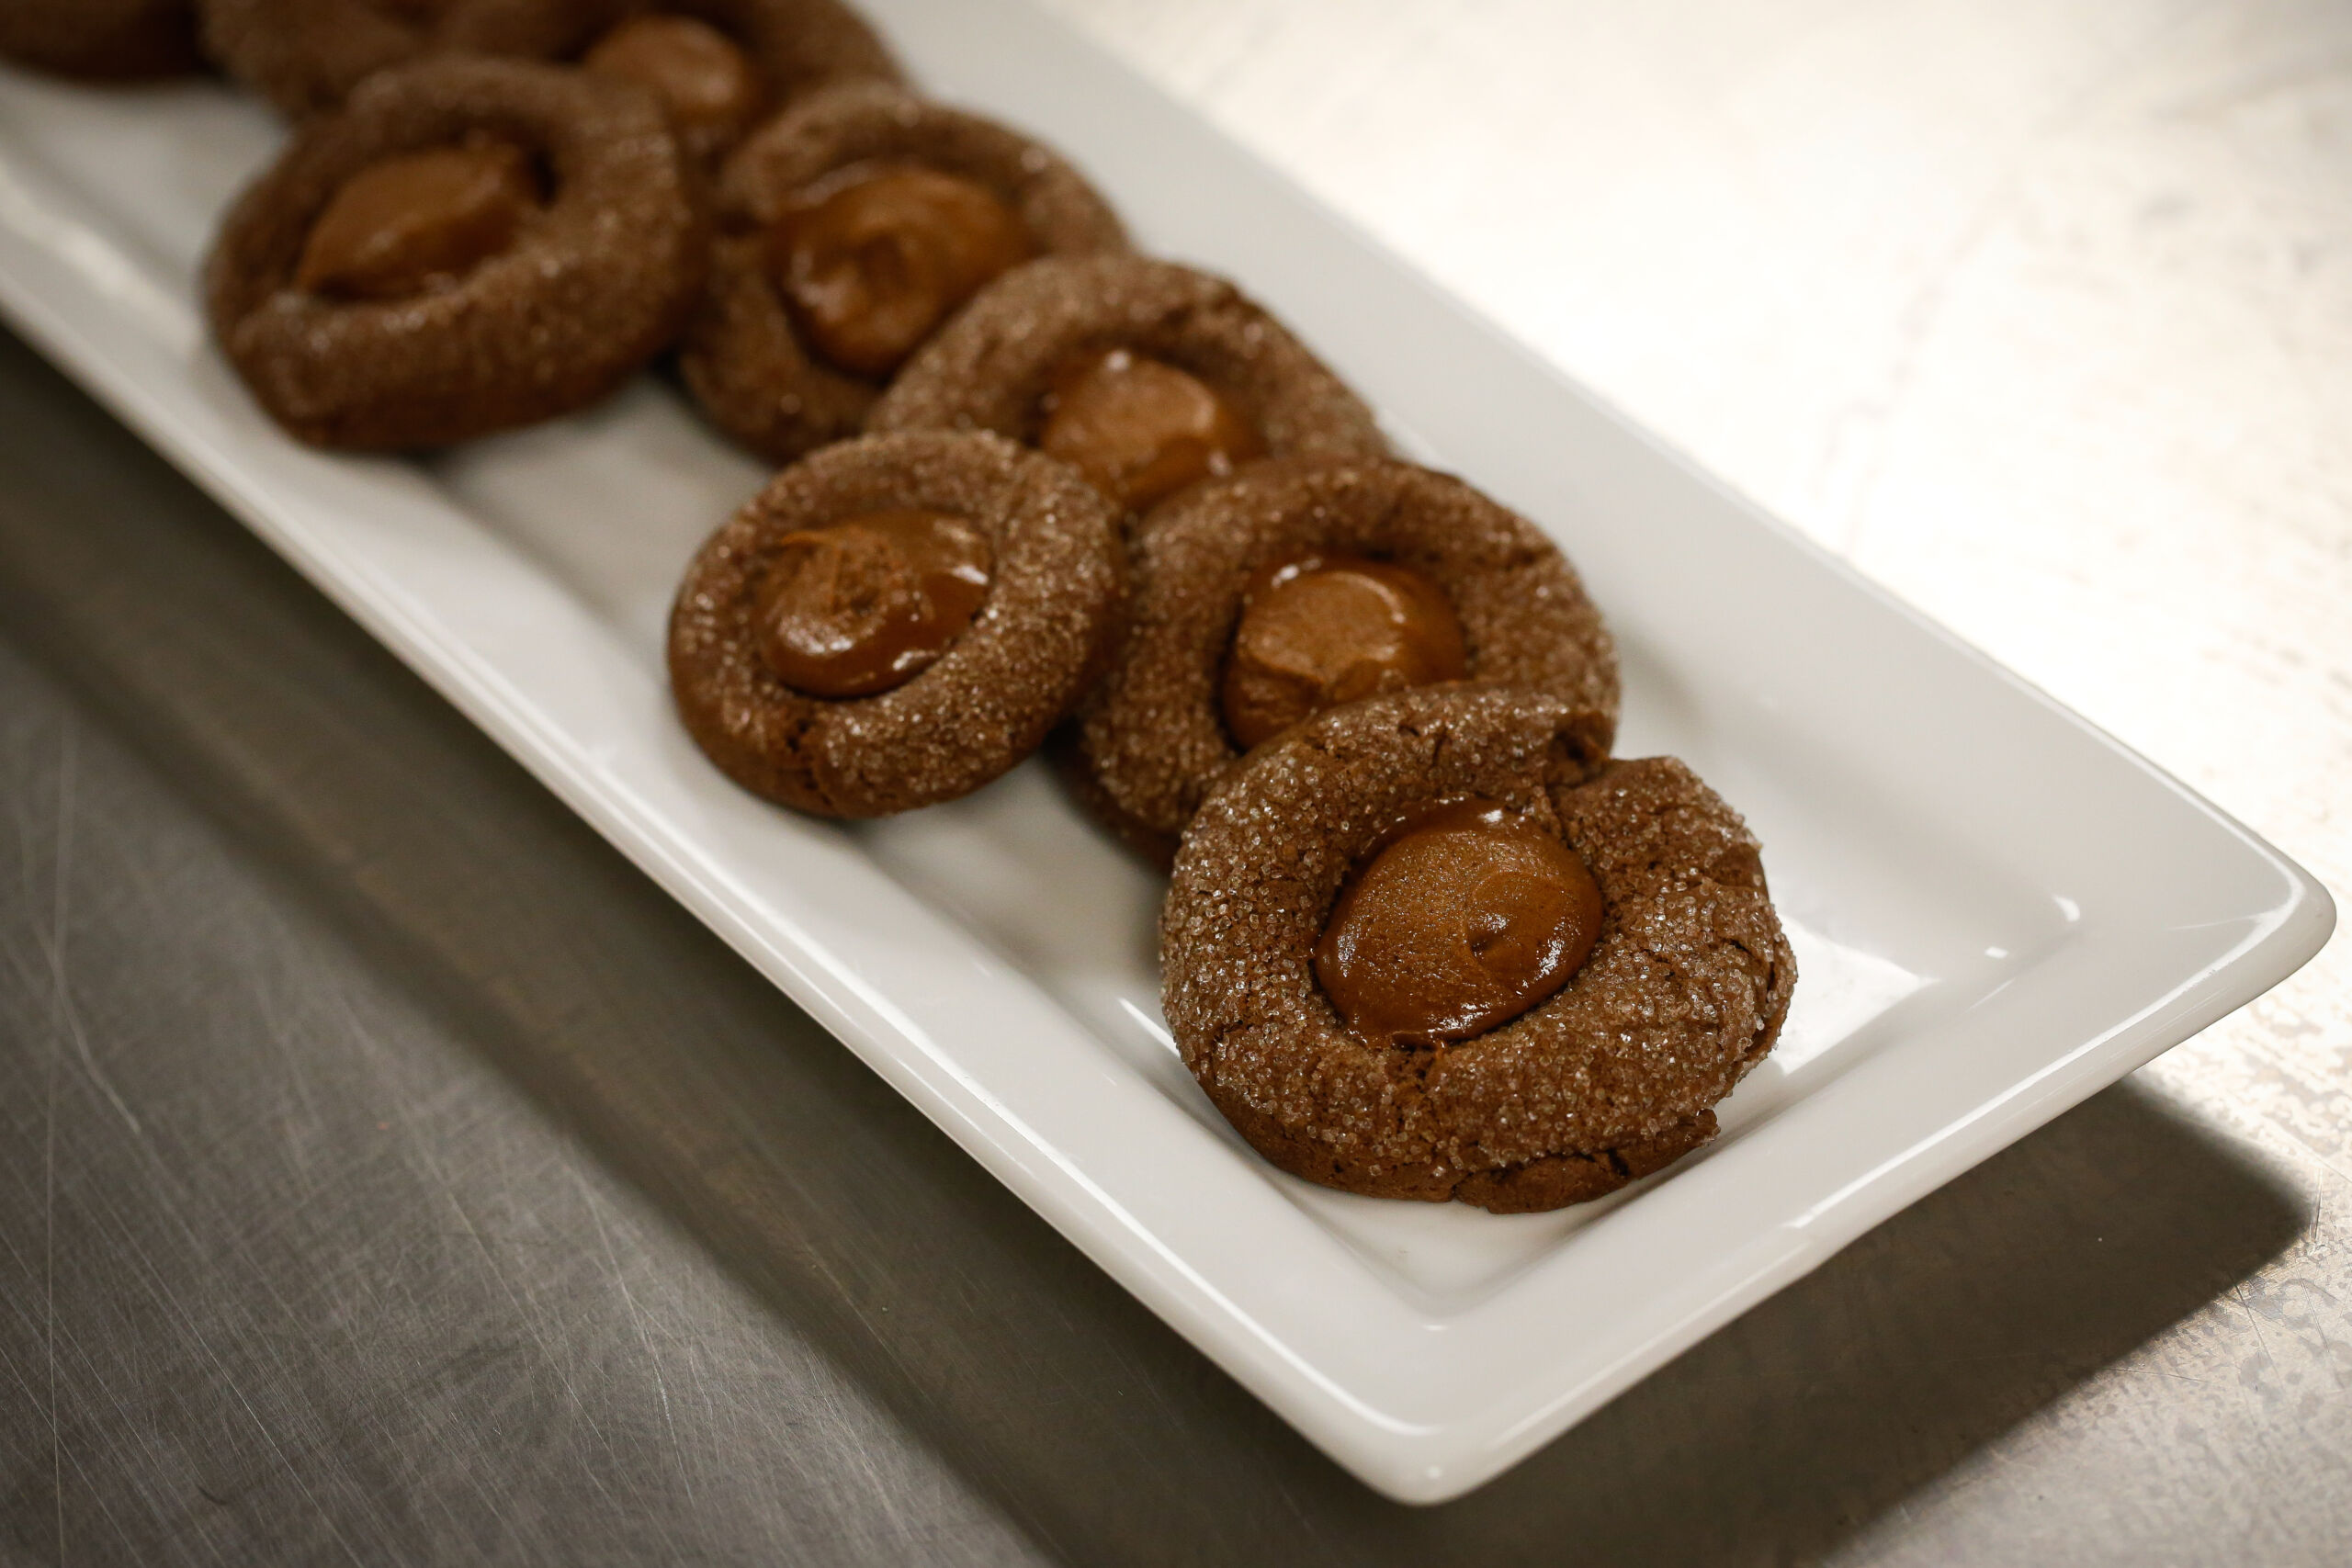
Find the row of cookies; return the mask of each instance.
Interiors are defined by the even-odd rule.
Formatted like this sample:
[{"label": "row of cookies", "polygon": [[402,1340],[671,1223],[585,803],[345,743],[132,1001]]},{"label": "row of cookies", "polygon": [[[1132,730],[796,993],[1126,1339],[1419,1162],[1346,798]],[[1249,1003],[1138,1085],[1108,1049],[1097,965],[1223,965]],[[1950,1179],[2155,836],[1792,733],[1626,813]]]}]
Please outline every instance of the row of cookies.
[{"label": "row of cookies", "polygon": [[[1524,1211],[1584,1200],[1653,1170],[1713,1135],[1713,1106],[1772,1044],[1795,976],[1751,837],[1732,810],[1678,762],[1612,761],[1619,682],[1610,637],[1572,568],[1539,529],[1457,479],[1396,460],[1365,404],[1272,317],[1221,279],[1131,254],[1116,216],[1062,158],[1009,130],[907,94],[869,32],[828,80],[748,72],[752,0],[599,8],[549,0],[458,0],[403,36],[567,18],[561,42],[515,51],[579,65],[436,54],[356,77],[341,62],[240,72],[311,122],[225,223],[209,281],[223,346],[280,423],[323,446],[432,446],[580,406],[675,344],[681,377],[722,430],[786,468],[696,555],[675,602],[668,655],[681,716],[726,773],[763,796],[827,816],[878,816],[967,794],[1046,744],[1092,815],[1173,874],[1162,926],[1167,1019],[1196,1078],[1244,1137],[1283,1169],[1351,1190]],[[771,0],[766,16],[822,15],[798,61],[849,36],[839,8]],[[270,0],[210,0],[218,24]]]},{"label": "row of cookies", "polygon": [[[1533,1212],[1594,1198],[1662,1168],[1715,1135],[1714,1106],[1773,1044],[1795,977],[1753,837],[1722,799],[1672,759],[1611,760],[1619,682],[1611,637],[1568,561],[1536,527],[1456,479],[1395,459],[1363,403],[1273,319],[1220,281],[1161,263],[1102,254],[1028,262],[985,287],[904,362],[851,439],[797,462],[711,541],[689,570],[672,617],[671,669],[681,714],[708,755],[752,790],[809,811],[855,817],[922,804],[992,778],[1046,736],[1078,798],[1124,841],[1173,871],[1161,927],[1166,1019],[1190,1068],[1231,1124],[1273,1164],[1313,1181],[1370,1194]],[[1112,540],[1125,537],[1125,626],[1113,626]],[[851,683],[819,667],[819,651],[852,664]]]},{"label": "row of cookies", "polygon": [[[831,0],[467,0],[428,10],[349,1],[203,0],[204,37],[231,73],[303,121],[284,152],[226,215],[207,273],[218,340],[259,401],[288,432],[322,447],[401,450],[445,446],[581,407],[674,345],[680,377],[722,428],[752,451],[785,463],[865,429],[994,431],[1075,466],[1122,513],[1137,513],[1193,479],[1262,457],[1381,456],[1387,450],[1367,409],[1269,315],[1220,279],[1134,255],[1114,210],[1057,153],[1002,126],[907,94],[879,40]],[[1033,705],[969,767],[904,769],[926,782],[876,783],[875,764],[786,767],[721,725],[769,734],[783,722],[681,680],[689,723],[741,780],[805,807],[846,816],[904,808],[969,788],[1018,760],[1102,671],[1123,594],[1118,583],[1078,591],[1081,659],[1066,670],[1031,649]],[[811,758],[849,697],[879,695],[867,671],[854,692],[803,662],[793,694],[822,705],[784,725]],[[963,558],[990,546],[952,526],[921,547]],[[901,626],[895,680],[932,659]],[[824,580],[854,582],[863,569],[830,558]],[[727,667],[686,649],[683,615],[679,667]],[[802,605],[806,637],[842,637]],[[1023,557],[1001,538],[993,548],[1017,581]],[[833,531],[832,555],[864,533]],[[996,593],[985,625],[1017,594]]]},{"label": "row of cookies", "polygon": [[696,83],[680,129],[703,155],[721,152],[760,116],[826,81],[899,78],[897,67],[874,30],[838,0],[13,0],[0,14],[0,56],[47,72],[92,82],[140,82],[191,73],[212,62],[297,120],[339,107],[356,86],[379,71],[442,53],[461,52],[534,60],[594,62],[649,85],[656,73],[681,86]]}]

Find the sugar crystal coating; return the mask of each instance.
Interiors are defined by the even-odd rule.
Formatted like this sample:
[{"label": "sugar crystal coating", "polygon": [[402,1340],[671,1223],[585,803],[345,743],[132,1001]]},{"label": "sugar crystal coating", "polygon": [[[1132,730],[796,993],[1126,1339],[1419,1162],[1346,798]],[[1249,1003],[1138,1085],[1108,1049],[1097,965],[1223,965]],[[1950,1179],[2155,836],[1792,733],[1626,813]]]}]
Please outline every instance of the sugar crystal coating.
[{"label": "sugar crystal coating", "polygon": [[765,85],[751,56],[728,35],[695,18],[672,12],[646,12],[631,16],[607,31],[579,58],[582,68],[637,85],[657,96],[689,156],[707,166],[741,141],[767,107]]}]

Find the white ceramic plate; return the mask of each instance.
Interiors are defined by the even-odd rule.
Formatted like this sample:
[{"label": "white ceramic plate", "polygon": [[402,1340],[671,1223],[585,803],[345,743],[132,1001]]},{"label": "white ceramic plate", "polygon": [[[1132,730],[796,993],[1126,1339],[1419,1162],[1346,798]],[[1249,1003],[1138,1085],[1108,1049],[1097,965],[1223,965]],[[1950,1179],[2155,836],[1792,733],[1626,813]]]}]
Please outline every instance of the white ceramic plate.
[{"label": "white ceramic plate", "polygon": [[938,93],[1031,128],[1069,150],[1106,187],[1147,245],[1241,278],[1371,397],[1404,442],[1541,521],[1577,559],[1627,655],[1626,754],[1679,753],[1746,812],[1759,834],[1804,976],[1782,1043],[1726,1105],[1715,1145],[1610,1201],[1512,1219],[1330,1193],[1276,1174],[1242,1147],[1182,1071],[1159,1020],[1153,926],[1159,885],[1080,822],[1034,763],[964,803],[851,829],[768,808],[723,782],[671,718],[658,630],[689,549],[763,478],[650,379],[594,412],[421,464],[320,457],[279,436],[204,340],[192,281],[218,209],[276,144],[266,115],[209,84],[109,95],[0,76],[0,297],[13,320],[1137,1296],[1367,1483],[1409,1502],[1450,1498],[1494,1476],[1674,1354],[1912,1201],[2282,979],[2323,943],[2334,909],[2312,877],[2211,806],[1705,479],[1057,23],[1011,4],[869,0],[912,68]]}]

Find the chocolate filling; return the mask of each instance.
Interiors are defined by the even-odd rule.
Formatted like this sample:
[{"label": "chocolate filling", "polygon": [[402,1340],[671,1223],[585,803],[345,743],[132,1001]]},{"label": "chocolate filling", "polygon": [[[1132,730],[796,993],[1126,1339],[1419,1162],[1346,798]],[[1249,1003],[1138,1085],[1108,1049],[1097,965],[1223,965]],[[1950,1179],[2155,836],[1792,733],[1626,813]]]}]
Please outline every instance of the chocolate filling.
[{"label": "chocolate filling", "polygon": [[1020,218],[1003,199],[980,182],[915,164],[875,163],[837,171],[798,193],[769,233],[769,269],[799,332],[833,367],[876,381],[888,376],[961,304],[995,276],[1029,257],[1032,247]]},{"label": "chocolate filling", "polygon": [[1555,835],[1495,800],[1474,796],[1439,803],[1411,813],[1389,830],[1345,883],[1315,949],[1315,973],[1325,993],[1357,1036],[1376,1046],[1447,1044],[1484,1032],[1520,1015],[1561,988],[1582,964],[1599,938],[1605,912],[1600,889],[1581,859]]},{"label": "chocolate filling", "polygon": [[865,696],[897,687],[938,660],[970,623],[987,594],[991,554],[987,538],[967,521],[950,513],[908,508],[870,513],[783,536],[757,598],[754,614],[763,658],[779,678],[798,691],[826,698]]},{"label": "chocolate filling", "polygon": [[347,299],[388,300],[406,298],[455,279],[511,245],[526,215],[538,204],[527,156],[511,142],[483,141],[387,157],[363,167],[342,185],[311,229],[294,276],[296,288]]},{"label": "chocolate filling", "polygon": [[582,69],[643,86],[660,100],[677,132],[701,153],[734,145],[754,124],[768,96],[756,66],[744,49],[720,30],[695,17],[667,13],[629,17],[604,36],[582,59]]},{"label": "chocolate filling", "polygon": [[1164,361],[1123,347],[1081,355],[1062,369],[1042,405],[1045,417],[1036,444],[1046,454],[1073,465],[1112,500],[1138,513],[1201,479],[1220,474],[1264,452],[1263,441],[1254,425],[1208,383]]},{"label": "chocolate filling", "polygon": [[1291,725],[1329,707],[1382,692],[1463,678],[1468,660],[1461,623],[1444,592],[1425,573],[1405,565],[1341,553],[1290,555],[1259,569],[1243,591],[1243,606],[1228,653],[1219,695],[1222,716],[1236,743],[1245,751]]}]

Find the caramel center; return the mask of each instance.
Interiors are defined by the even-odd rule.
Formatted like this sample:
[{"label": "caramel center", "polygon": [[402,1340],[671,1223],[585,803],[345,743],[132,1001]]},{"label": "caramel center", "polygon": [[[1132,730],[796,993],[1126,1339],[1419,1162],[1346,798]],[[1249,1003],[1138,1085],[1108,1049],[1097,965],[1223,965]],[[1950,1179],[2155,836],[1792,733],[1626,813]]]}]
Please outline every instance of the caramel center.
[{"label": "caramel center", "polygon": [[631,18],[612,28],[581,61],[586,71],[630,82],[652,91],[681,131],[705,133],[729,143],[748,130],[764,97],[758,74],[745,51],[717,28],[688,16],[652,14]]},{"label": "caramel center", "polygon": [[1374,1046],[1449,1044],[1508,1021],[1556,992],[1586,961],[1598,940],[1605,909],[1599,887],[1579,856],[1553,834],[1494,801],[1474,797],[1438,805],[1398,824],[1344,886],[1315,952],[1316,976],[1350,1029]]},{"label": "caramel center", "polygon": [[795,689],[821,698],[861,697],[897,687],[939,659],[970,623],[987,594],[992,560],[989,541],[971,523],[951,513],[906,508],[870,513],[785,536],[759,589],[753,610],[761,654],[774,673]]},{"label": "caramel center", "polygon": [[369,164],[343,184],[311,229],[296,271],[295,284],[304,290],[355,299],[389,300],[413,296],[461,275],[511,245],[526,212],[537,203],[527,158],[518,148],[503,142],[480,142],[392,156]]},{"label": "caramel center", "polygon": [[802,334],[828,362],[851,374],[876,379],[888,376],[960,305],[988,281],[1030,255],[1029,237],[1018,215],[994,192],[975,181],[915,165],[867,165],[841,172],[801,193],[770,235],[770,268]]},{"label": "caramel center", "polygon": [[1246,750],[1317,712],[1378,693],[1462,678],[1468,664],[1461,622],[1443,591],[1425,574],[1408,566],[1347,555],[1310,555],[1277,561],[1252,575],[1228,654],[1221,691],[1222,714],[1234,741]]},{"label": "caramel center", "polygon": [[1221,474],[1264,451],[1261,434],[1223,396],[1198,378],[1156,358],[1118,348],[1083,357],[1062,370],[1046,401],[1046,420],[1037,444],[1042,451],[1080,469],[1099,490],[1129,510],[1141,511],[1203,478]]}]

